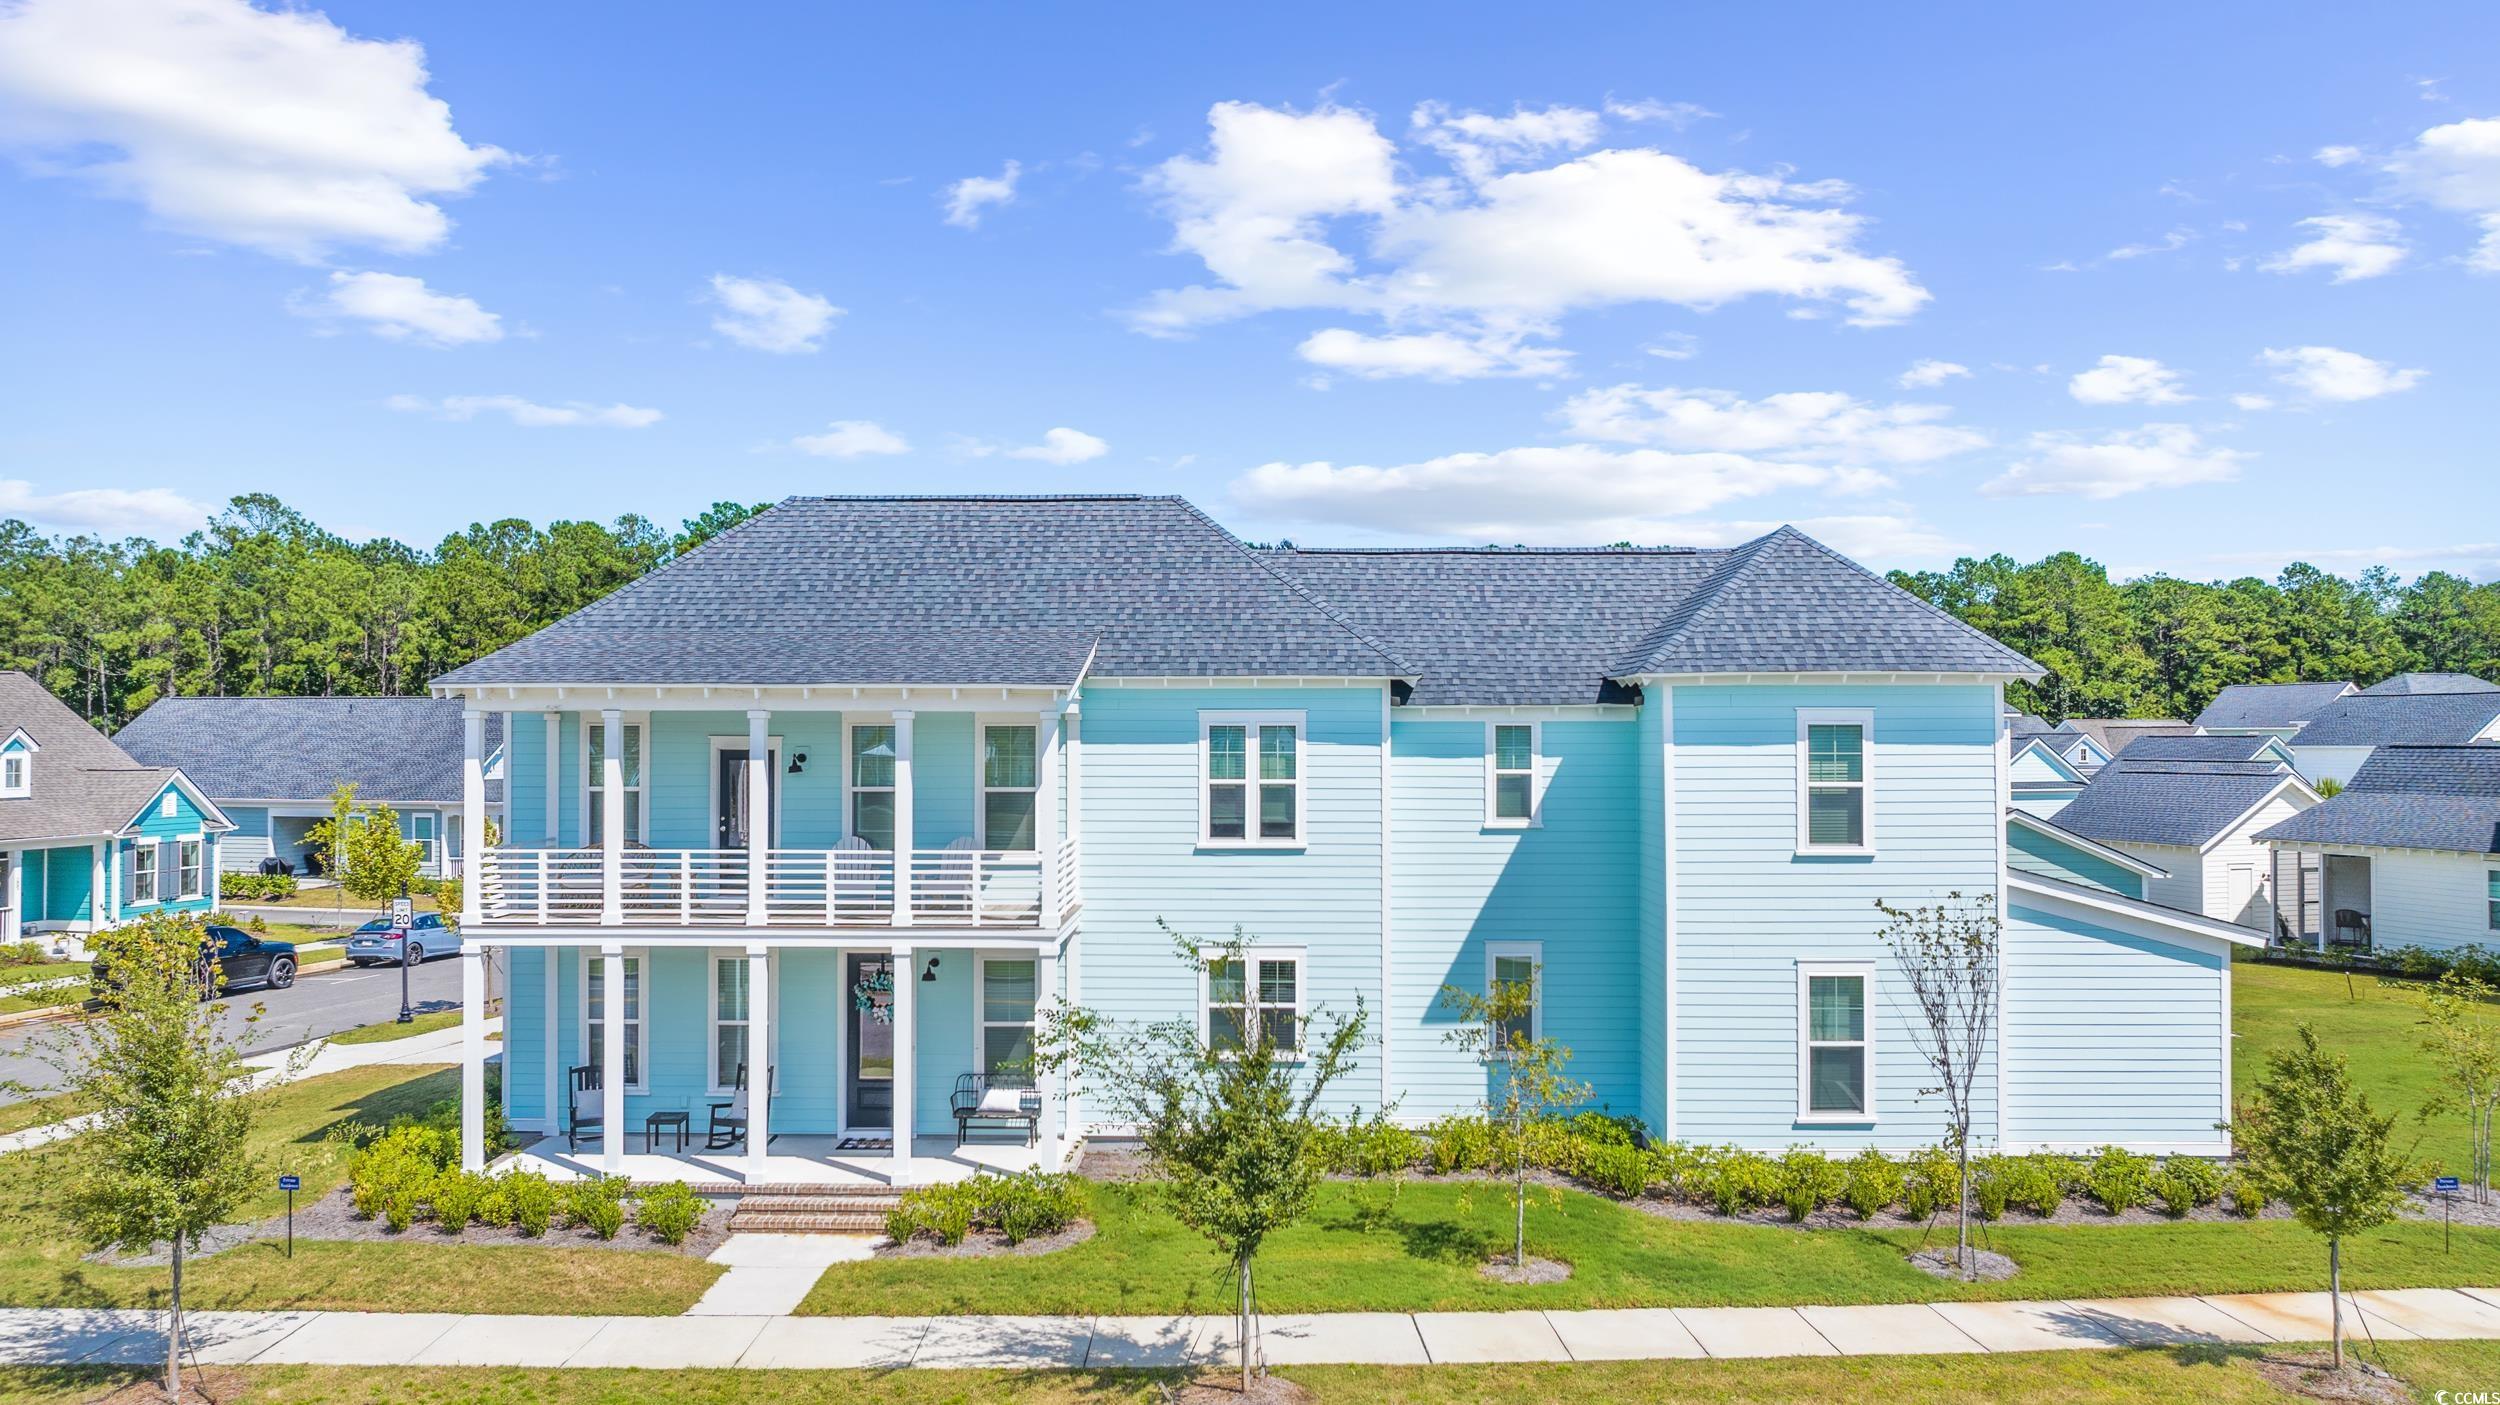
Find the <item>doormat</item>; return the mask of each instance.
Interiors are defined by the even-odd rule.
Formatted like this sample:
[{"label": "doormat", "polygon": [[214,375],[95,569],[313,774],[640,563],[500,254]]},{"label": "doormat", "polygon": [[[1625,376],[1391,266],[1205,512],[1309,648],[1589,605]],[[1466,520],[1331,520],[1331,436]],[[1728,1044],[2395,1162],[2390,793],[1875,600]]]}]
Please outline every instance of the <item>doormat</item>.
[{"label": "doormat", "polygon": [[891,1137],[845,1135],[835,1148],[839,1151],[893,1151],[893,1142]]}]

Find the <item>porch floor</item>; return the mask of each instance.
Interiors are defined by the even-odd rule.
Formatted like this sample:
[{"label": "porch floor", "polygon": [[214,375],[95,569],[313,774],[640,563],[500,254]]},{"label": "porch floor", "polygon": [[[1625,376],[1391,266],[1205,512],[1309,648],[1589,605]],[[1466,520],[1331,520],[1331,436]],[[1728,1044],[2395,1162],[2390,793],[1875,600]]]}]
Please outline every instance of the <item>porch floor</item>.
[{"label": "porch floor", "polygon": [[[797,1134],[773,1136],[761,1174],[752,1179],[757,1186],[915,1186],[965,1180],[977,1173],[1059,1169],[1047,1143],[1028,1147],[1020,1140],[972,1141],[957,1149],[952,1134],[913,1137],[910,1155],[899,1163],[891,1151],[837,1150],[841,1137]],[[628,1132],[621,1172],[636,1181],[684,1180],[698,1189],[720,1186],[742,1187],[750,1183],[751,1164],[743,1150],[704,1151],[699,1129],[685,1152],[643,1152],[640,1131]],[[579,1152],[569,1152],[561,1135],[541,1138],[497,1160],[495,1167],[538,1171],[558,1182],[600,1175],[603,1153],[597,1142],[586,1138]],[[659,1146],[672,1148],[674,1139],[664,1134]]]}]

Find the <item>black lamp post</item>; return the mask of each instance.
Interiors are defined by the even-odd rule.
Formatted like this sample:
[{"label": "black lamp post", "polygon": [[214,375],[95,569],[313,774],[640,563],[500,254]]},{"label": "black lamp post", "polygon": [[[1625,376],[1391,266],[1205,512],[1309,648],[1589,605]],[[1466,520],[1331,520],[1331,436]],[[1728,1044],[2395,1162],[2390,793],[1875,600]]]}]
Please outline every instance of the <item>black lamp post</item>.
[{"label": "black lamp post", "polygon": [[[394,919],[402,945],[401,977],[402,1003],[395,1022],[402,1024],[413,1022],[414,1014],[410,1003],[409,972],[411,966],[410,953],[412,947],[413,921],[405,926],[399,926],[395,910]],[[403,882],[399,897],[402,904],[409,900],[409,887]]]}]

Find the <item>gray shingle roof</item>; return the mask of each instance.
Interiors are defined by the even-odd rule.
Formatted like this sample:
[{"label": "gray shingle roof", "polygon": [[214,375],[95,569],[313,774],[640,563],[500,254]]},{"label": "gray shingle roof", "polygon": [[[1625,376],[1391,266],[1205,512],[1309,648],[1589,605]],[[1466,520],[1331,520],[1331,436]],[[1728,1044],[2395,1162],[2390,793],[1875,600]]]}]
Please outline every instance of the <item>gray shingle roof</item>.
[{"label": "gray shingle roof", "polygon": [[2361,691],[2368,696],[2445,694],[2458,693],[2484,693],[2500,691],[2500,685],[2469,674],[2459,673],[2415,672],[2396,675]]},{"label": "gray shingle roof", "polygon": [[2299,747],[2463,744],[2472,741],[2500,716],[2500,691],[2481,693],[2358,695],[2341,699],[2319,713],[2291,739]]},{"label": "gray shingle roof", "polygon": [[2113,762],[2102,767],[2079,797],[2057,813],[2057,825],[2105,843],[2136,843],[2199,847],[2214,839],[2293,774],[2278,763],[2193,762]]},{"label": "gray shingle roof", "polygon": [[610,683],[657,684],[1072,684],[1090,650],[1095,674],[1107,676],[1411,676],[1415,670],[1181,499],[1173,497],[794,497],[537,634],[434,680],[438,685]]},{"label": "gray shingle roof", "polygon": [[2067,730],[2090,736],[2104,751],[2114,757],[2122,752],[2138,738],[2148,736],[2191,736],[2196,730],[2193,724],[2173,719],[2148,719],[2070,718],[2060,725]]},{"label": "gray shingle roof", "polygon": [[2208,728],[2231,727],[2290,727],[2314,718],[2318,711],[2354,689],[2349,682],[2325,682],[2321,683],[2243,684],[2226,686],[2195,719],[2197,725]]},{"label": "gray shingle roof", "polygon": [[1347,550],[1290,549],[1272,553],[1278,564],[1417,667],[1420,677],[1407,701],[1413,705],[1629,702],[1634,691],[1609,679],[1612,666],[1662,618],[1676,608],[1720,562],[1725,552],[1680,550],[1411,549]]},{"label": "gray shingle roof", "polygon": [[2123,762],[2249,762],[2258,760],[2262,751],[2275,744],[2275,739],[2265,734],[2216,734],[2194,735],[2151,734],[2137,737],[2117,754],[2117,760]]},{"label": "gray shingle roof", "polygon": [[1689,598],[1655,627],[1612,670],[1618,675],[1816,671],[1970,672],[2040,677],[2039,665],[1788,526],[1733,550]]},{"label": "gray shingle roof", "polygon": [[[356,783],[360,797],[376,802],[457,804],[461,796],[462,706],[458,701],[423,697],[201,697],[161,699],[125,726],[115,740],[142,762],[181,767],[194,784],[220,802],[244,800],[325,801],[342,782]],[[501,744],[502,715],[486,715],[488,752]]]},{"label": "gray shingle roof", "polygon": [[2258,838],[2290,842],[2348,844],[2373,847],[2434,849],[2477,854],[2500,853],[2500,745],[2467,746],[2387,746],[2374,750],[2341,794],[2261,833]]},{"label": "gray shingle roof", "polygon": [[174,778],[173,768],[141,764],[68,708],[26,673],[0,670],[0,740],[22,728],[39,749],[31,765],[29,798],[0,799],[0,842],[87,838],[118,833]]}]

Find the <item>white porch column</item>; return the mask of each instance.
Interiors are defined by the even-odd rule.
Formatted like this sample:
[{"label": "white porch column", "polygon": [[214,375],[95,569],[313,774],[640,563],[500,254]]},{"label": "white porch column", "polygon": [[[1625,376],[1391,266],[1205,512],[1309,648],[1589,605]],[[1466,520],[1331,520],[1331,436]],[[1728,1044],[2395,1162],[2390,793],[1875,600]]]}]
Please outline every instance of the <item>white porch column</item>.
[{"label": "white porch column", "polygon": [[608,709],[601,711],[603,756],[598,800],[601,806],[602,924],[612,926],[621,924],[622,875],[625,834],[623,722],[621,710]]},{"label": "white porch column", "polygon": [[912,854],[914,842],[913,711],[903,710],[894,712],[894,865],[893,926],[913,926],[912,901]]},{"label": "white porch column", "polygon": [[92,877],[89,910],[89,923],[91,932],[101,932],[112,925],[109,886],[111,871],[108,855],[109,847],[106,842],[98,841],[91,845],[92,857]]},{"label": "white porch column", "polygon": [[1044,931],[1055,932],[1061,921],[1065,898],[1061,891],[1059,855],[1059,716],[1045,709],[1037,719],[1037,757],[1034,840],[1040,863],[1040,920]]},{"label": "white porch column", "polygon": [[482,919],[487,819],[483,768],[485,715],[480,710],[466,709],[463,713],[463,750],[461,774],[462,809],[460,818],[465,876],[461,886],[462,902],[459,920],[464,927],[475,927]]},{"label": "white porch column", "polygon": [[[1056,1171],[1059,1162],[1064,1111],[1061,1098],[1062,1079],[1056,1069],[1041,1069],[1035,1082],[1042,1101],[1040,1134],[1041,1146],[1048,1168]],[[1036,1014],[1055,1000],[1059,989],[1059,960],[1055,942],[1037,954],[1035,977]]]},{"label": "white porch column", "polygon": [[22,939],[24,920],[22,908],[24,899],[23,868],[28,851],[20,849],[11,851],[7,855],[6,913],[4,925],[0,925],[0,941],[14,943]]},{"label": "white porch column", "polygon": [[[560,961],[571,962],[569,950],[552,947],[540,947],[543,977],[542,1038],[542,1075],[544,1091],[544,1131],[551,1135],[563,1129],[562,1107],[570,1092],[563,1079],[564,1064],[561,1047],[560,998]],[[506,1080],[515,1076],[515,1070],[507,1067]],[[510,1040],[510,1023],[507,1019],[507,1044]]]},{"label": "white porch column", "polygon": [[1081,859],[1082,737],[1080,701],[1071,696],[1064,708],[1063,742],[1066,798],[1066,836],[1069,841],[1078,845]]},{"label": "white porch column", "polygon": [[464,1171],[482,1171],[485,1162],[484,1133],[486,1040],[484,1026],[486,1015],[485,948],[473,943],[464,943],[459,955],[463,1009],[461,1075],[461,1164]]},{"label": "white porch column", "polygon": [[894,987],[892,999],[894,1066],[891,1088],[893,1102],[891,1134],[894,1146],[893,1184],[902,1185],[911,1151],[916,1064],[915,1012],[917,977],[913,969],[914,953],[910,945],[897,943],[891,950],[894,969]]},{"label": "white porch column", "polygon": [[625,1146],[624,971],[621,946],[602,946],[600,953],[603,1015],[602,1042],[602,1168],[605,1175],[621,1174]]},{"label": "white porch column", "polygon": [[[560,803],[563,768],[561,762],[561,714],[551,711],[543,717],[545,755],[542,836],[546,847],[552,848],[561,846],[560,825]],[[507,782],[508,799],[511,786]]]},{"label": "white porch column", "polygon": [[769,710],[752,709],[747,712],[748,737],[745,773],[747,780],[746,811],[747,854],[749,877],[747,923],[751,926],[764,926],[767,921],[771,836],[771,760],[769,748]]},{"label": "white porch column", "polygon": [[746,948],[748,983],[748,1047],[749,1085],[747,1095],[747,1183],[751,1185],[765,1180],[770,1133],[768,1123],[773,1074],[770,1037],[771,991],[768,947],[754,943]]}]

